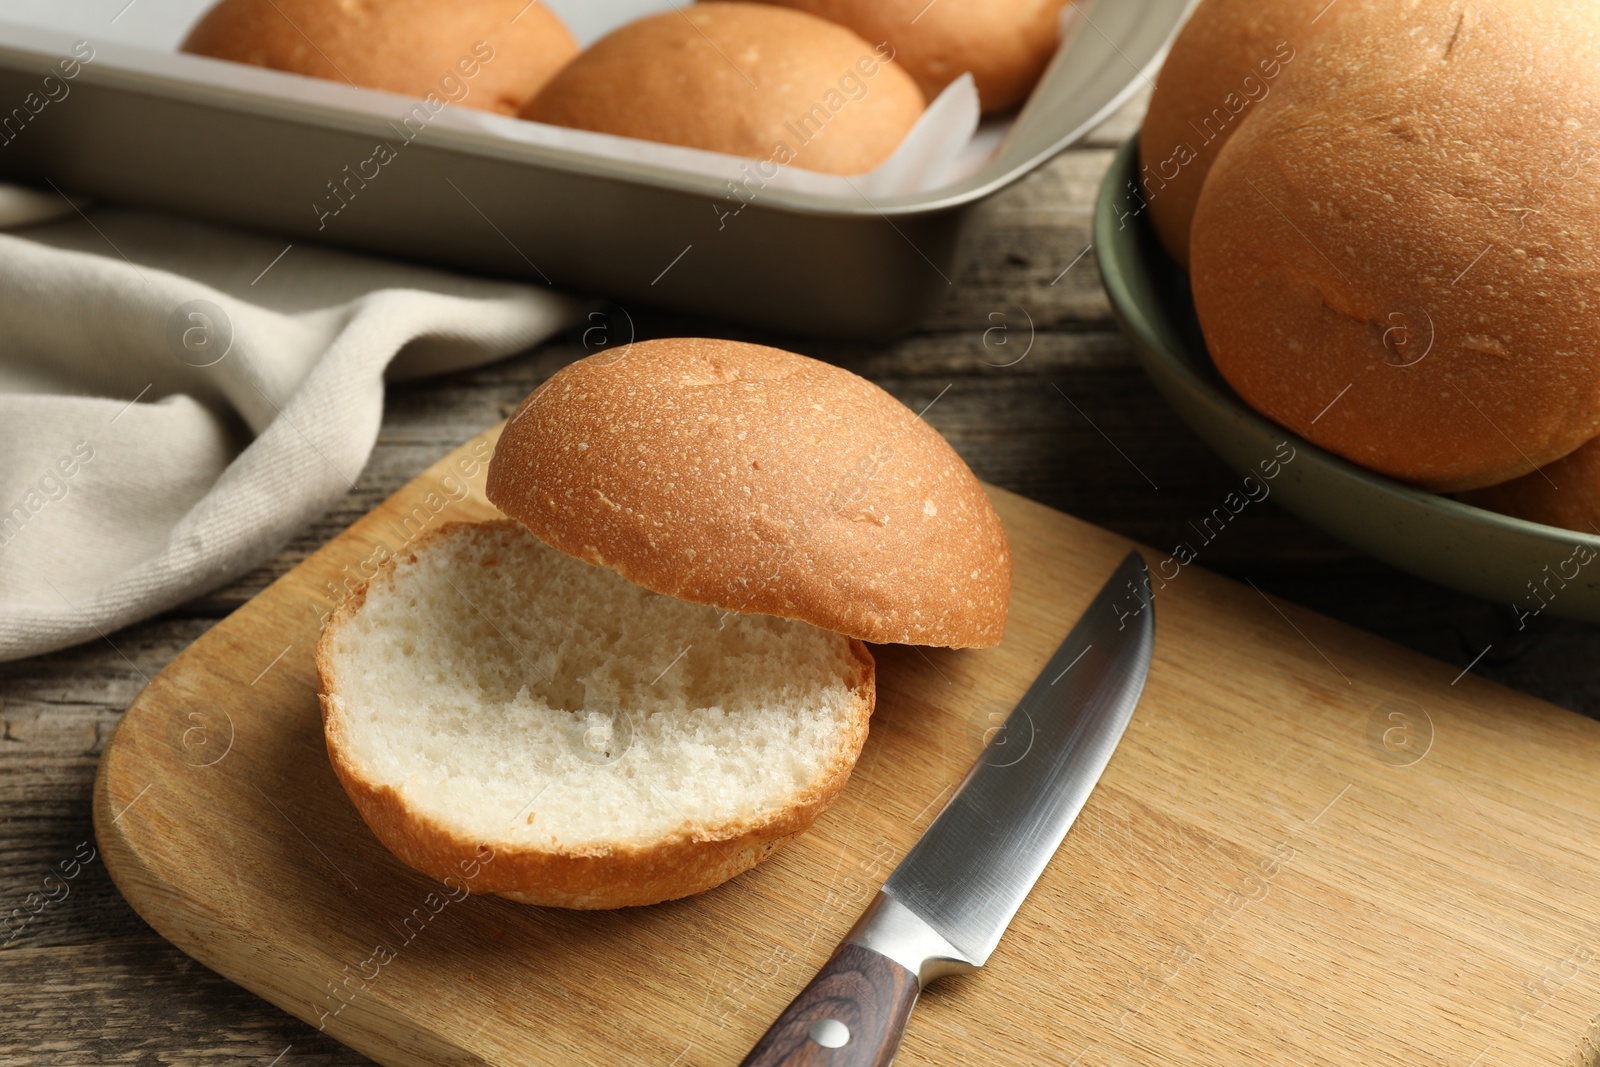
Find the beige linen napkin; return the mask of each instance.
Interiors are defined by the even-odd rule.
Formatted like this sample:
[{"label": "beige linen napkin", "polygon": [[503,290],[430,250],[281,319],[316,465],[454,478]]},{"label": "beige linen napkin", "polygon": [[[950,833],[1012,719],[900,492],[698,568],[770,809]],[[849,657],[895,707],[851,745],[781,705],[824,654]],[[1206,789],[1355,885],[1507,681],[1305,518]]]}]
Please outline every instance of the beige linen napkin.
[{"label": "beige linen napkin", "polygon": [[381,422],[384,378],[414,377],[485,363],[531,347],[574,320],[577,305],[547,289],[478,280],[133,210],[71,205],[59,196],[0,186],[0,660],[21,658],[97,638],[216,587],[259,564],[353,487],[372,449]]}]

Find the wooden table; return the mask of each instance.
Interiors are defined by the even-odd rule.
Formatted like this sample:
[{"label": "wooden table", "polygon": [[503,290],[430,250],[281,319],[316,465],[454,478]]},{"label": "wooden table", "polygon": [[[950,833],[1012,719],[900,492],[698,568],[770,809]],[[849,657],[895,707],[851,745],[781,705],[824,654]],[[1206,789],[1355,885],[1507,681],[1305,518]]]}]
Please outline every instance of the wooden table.
[{"label": "wooden table", "polygon": [[[988,223],[948,298],[920,333],[889,344],[839,343],[784,337],[629,307],[640,336],[715,335],[762,341],[833,360],[877,382],[928,417],[982,478],[1156,547],[1187,537],[1187,521],[1210,510],[1236,480],[1173,415],[1142,374],[1112,320],[1089,246],[1092,197],[1114,149],[1135,128],[1143,105],[1137,100],[1093,137],[992,202]],[[119,653],[102,641],[0,668],[0,909],[16,907],[50,869],[92,838],[88,797],[102,743],[144,682],[195,638],[444,453],[506,415],[541,380],[586,351],[576,330],[533,352],[484,369],[390,390],[377,447],[354,492],[264,566],[206,597],[114,635]],[[143,925],[96,862],[0,956],[0,1066],[200,1063],[353,1065],[369,1061],[193,962]],[[1478,601],[1406,576],[1349,550],[1270,504],[1252,510],[1206,550],[1202,564],[1464,668],[1489,645],[1473,671],[1583,713],[1600,717],[1600,629],[1542,618],[1520,634],[1508,607]]]}]

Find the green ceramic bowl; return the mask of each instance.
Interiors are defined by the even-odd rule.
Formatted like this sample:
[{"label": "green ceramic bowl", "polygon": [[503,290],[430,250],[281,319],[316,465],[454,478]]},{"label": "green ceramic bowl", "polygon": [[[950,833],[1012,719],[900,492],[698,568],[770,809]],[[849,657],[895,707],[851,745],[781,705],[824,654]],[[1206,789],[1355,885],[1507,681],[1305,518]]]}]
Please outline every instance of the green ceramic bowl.
[{"label": "green ceramic bowl", "polygon": [[1102,276],[1115,315],[1147,373],[1178,415],[1226,462],[1241,474],[1263,479],[1261,464],[1294,449],[1294,457],[1265,488],[1286,508],[1349,545],[1412,574],[1488,600],[1506,602],[1528,616],[1541,613],[1600,624],[1600,538],[1508,517],[1402,484],[1352,464],[1301,439],[1254,412],[1226,384],[1210,360],[1195,313],[1186,274],[1163,251],[1129,187],[1137,173],[1137,137],[1122,148],[1101,188],[1095,210],[1094,239]]}]

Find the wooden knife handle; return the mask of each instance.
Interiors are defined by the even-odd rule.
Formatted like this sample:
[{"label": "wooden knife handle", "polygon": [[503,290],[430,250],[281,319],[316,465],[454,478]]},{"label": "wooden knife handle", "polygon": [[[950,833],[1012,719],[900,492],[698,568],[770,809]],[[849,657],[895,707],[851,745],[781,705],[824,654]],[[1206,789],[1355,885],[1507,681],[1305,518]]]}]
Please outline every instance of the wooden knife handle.
[{"label": "wooden knife handle", "polygon": [[745,1059],[740,1067],[887,1067],[891,1063],[920,990],[916,974],[869,948],[845,943],[789,1006]]}]

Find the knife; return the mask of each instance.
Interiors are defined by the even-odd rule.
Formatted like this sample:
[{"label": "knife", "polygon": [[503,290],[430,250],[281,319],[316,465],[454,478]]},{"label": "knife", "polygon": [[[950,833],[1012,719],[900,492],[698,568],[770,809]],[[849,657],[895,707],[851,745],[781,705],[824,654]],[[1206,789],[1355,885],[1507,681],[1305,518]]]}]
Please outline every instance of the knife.
[{"label": "knife", "polygon": [[982,967],[1088,799],[1125,730],[1144,685],[1153,653],[1154,619],[1146,569],[1138,553],[1131,553],[1108,581],[985,748],[936,819],[895,870],[829,960],[742,1062],[742,1067],[889,1067],[917,997],[928,981]]}]

